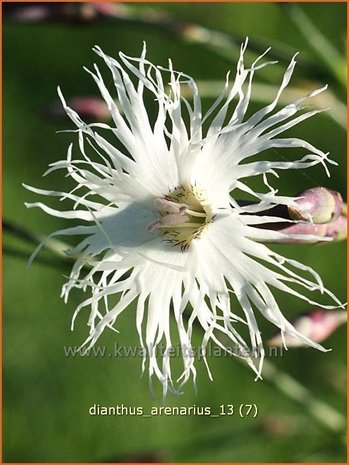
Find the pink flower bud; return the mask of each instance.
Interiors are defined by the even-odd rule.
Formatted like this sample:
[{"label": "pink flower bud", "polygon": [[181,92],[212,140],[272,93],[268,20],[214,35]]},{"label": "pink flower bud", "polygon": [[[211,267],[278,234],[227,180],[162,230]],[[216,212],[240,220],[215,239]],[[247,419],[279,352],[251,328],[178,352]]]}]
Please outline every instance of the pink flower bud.
[{"label": "pink flower bud", "polygon": [[[97,97],[89,96],[85,96],[83,97],[76,97],[71,99],[66,102],[68,106],[79,114],[83,120],[98,122],[102,122],[110,120],[110,112],[105,101]],[[55,102],[48,107],[45,112],[49,116],[55,118],[61,118],[66,117],[66,113],[60,103]]]},{"label": "pink flower bud", "polygon": [[293,219],[303,221],[309,221],[318,224],[333,222],[340,214],[343,203],[341,195],[337,192],[321,187],[317,187],[315,188],[309,189],[296,196],[300,198],[294,202],[297,204],[288,207],[288,212],[292,220]]},{"label": "pink flower bud", "polygon": [[3,18],[10,21],[24,23],[38,23],[50,21],[59,22],[63,21],[64,22],[74,20],[78,15],[79,9],[83,9],[85,5],[89,3],[84,3],[76,4],[73,2],[54,2],[50,3],[44,2],[38,3],[40,2],[6,2],[3,6]]},{"label": "pink flower bud", "polygon": [[115,3],[104,2],[96,3],[98,2],[94,2],[89,4],[94,8],[95,11],[101,15],[107,16],[111,16],[112,17],[118,15],[118,14],[123,7],[123,5],[113,4]]},{"label": "pink flower bud", "polygon": [[52,10],[54,10],[56,6],[49,6],[46,4],[25,4],[5,3],[3,6],[3,15],[5,20],[8,19],[12,21],[24,23],[33,23],[40,22],[47,19],[51,18],[52,14]]},{"label": "pink flower bud", "polygon": [[86,23],[90,23],[95,22],[102,20],[113,18],[120,16],[121,11],[125,8],[124,5],[118,5],[113,3],[103,2],[85,2],[77,3],[73,2],[70,4],[74,6],[68,10],[68,19],[71,21]]},{"label": "pink flower bud", "polygon": [[[288,235],[311,235],[320,237],[327,237],[332,238],[333,241],[338,241],[346,239],[347,235],[347,225],[346,204],[343,203],[342,212],[335,221],[324,224],[312,224],[302,223],[292,224],[280,229],[278,231]],[[274,241],[280,243],[314,243],[319,242],[315,239],[311,241],[306,239],[289,238],[285,238]]]},{"label": "pink flower bud", "polygon": [[[326,339],[342,324],[346,322],[346,311],[328,310],[318,309],[316,308],[309,312],[299,316],[292,322],[296,330],[308,338],[318,343],[320,343]],[[306,346],[303,342],[289,335],[285,335],[284,339],[287,347],[293,347]],[[272,346],[282,346],[282,341],[281,334],[278,333],[268,341],[268,344]]]},{"label": "pink flower bud", "polygon": [[319,240],[315,239],[311,240],[304,238],[291,238],[287,237],[274,241],[278,243],[304,243],[308,244],[315,243],[319,241],[321,237],[327,237],[328,224],[316,224],[299,223],[295,224],[291,224],[291,225],[281,229],[278,231],[287,235],[301,235],[318,236]]}]

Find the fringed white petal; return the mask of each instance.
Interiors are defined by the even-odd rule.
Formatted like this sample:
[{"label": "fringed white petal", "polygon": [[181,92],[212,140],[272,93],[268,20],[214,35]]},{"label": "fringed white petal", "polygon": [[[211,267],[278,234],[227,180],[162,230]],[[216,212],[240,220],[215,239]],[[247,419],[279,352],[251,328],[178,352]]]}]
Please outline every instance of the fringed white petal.
[{"label": "fringed white petal", "polygon": [[[168,391],[179,392],[190,378],[196,380],[195,349],[192,345],[193,332],[202,327],[201,352],[211,379],[206,354],[211,340],[225,351],[244,360],[260,379],[265,353],[258,321],[259,313],[285,333],[321,351],[325,349],[296,330],[283,314],[272,293],[275,288],[293,297],[327,308],[342,306],[339,300],[324,286],[319,275],[308,266],[277,254],[261,243],[282,239],[332,240],[308,235],[287,235],[273,229],[263,229],[263,225],[291,221],[268,215],[267,211],[278,205],[293,206],[296,198],[279,195],[269,182],[268,173],[278,176],[278,170],[305,169],[321,163],[328,174],[328,155],[306,141],[296,138],[276,138],[282,133],[321,112],[317,110],[301,113],[303,100],[324,91],[324,86],[276,111],[281,94],[290,81],[296,64],[295,57],[291,60],[273,101],[244,121],[249,105],[255,74],[271,63],[264,60],[267,50],[248,68],[244,62],[247,39],[241,47],[234,82],[230,86],[228,73],[222,92],[206,113],[202,114],[201,100],[196,83],[190,76],[174,70],[170,60],[168,68],[157,67],[147,60],[145,44],[139,59],[120,54],[118,60],[108,56],[97,46],[94,50],[111,72],[113,88],[108,89],[98,66],[89,71],[109,109],[114,124],[86,124],[67,104],[59,88],[58,92],[65,111],[76,127],[80,157],[73,159],[73,146],[69,146],[66,160],[52,163],[45,175],[64,169],[76,185],[70,192],[26,187],[35,194],[58,197],[62,203],[73,202],[73,206],[63,212],[40,202],[26,204],[63,219],[84,221],[88,223],[54,232],[47,239],[59,235],[83,237],[67,254],[77,254],[78,258],[62,291],[65,302],[73,288],[89,291],[89,296],[75,309],[72,327],[81,311],[88,311],[89,334],[82,347],[92,347],[107,328],[117,331],[118,317],[132,302],[136,302],[136,328],[143,351],[142,372],[147,369],[150,381],[153,375],[161,382],[164,396]],[[161,222],[155,204],[172,203],[166,197],[175,189],[189,189],[200,189],[200,212],[181,204],[188,215],[193,215],[198,222],[206,214],[206,221],[183,250],[167,240],[166,229],[149,227]],[[298,148],[309,153],[288,161],[278,159],[277,150],[274,160],[247,159],[271,148]],[[173,374],[170,352],[176,338],[180,344],[183,364],[180,373]],[[194,228],[181,214],[179,206],[170,226],[180,235],[181,227]],[[262,176],[266,192],[255,192],[244,180],[252,176]],[[156,114],[153,120],[149,117],[144,101],[147,92],[155,100]],[[253,196],[255,203],[241,205],[235,197],[238,191]],[[315,292],[335,303],[319,303],[309,297]],[[171,334],[170,323],[173,316],[179,333]],[[193,94],[189,100],[182,95],[182,85]],[[113,146],[112,137],[118,140],[123,148]],[[162,357],[158,352],[163,342],[166,349]],[[108,140],[100,134],[101,130],[109,132]],[[169,80],[170,94],[164,86]],[[40,245],[30,259],[40,250]]]}]

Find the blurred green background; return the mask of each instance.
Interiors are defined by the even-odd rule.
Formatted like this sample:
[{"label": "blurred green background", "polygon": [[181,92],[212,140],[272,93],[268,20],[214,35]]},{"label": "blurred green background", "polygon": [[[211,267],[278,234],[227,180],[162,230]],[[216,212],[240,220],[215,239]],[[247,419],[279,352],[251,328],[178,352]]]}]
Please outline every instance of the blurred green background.
[{"label": "blurred green background", "polygon": [[[215,356],[208,361],[215,381],[209,381],[203,361],[198,362],[197,394],[189,382],[181,397],[168,396],[167,406],[208,406],[217,413],[221,404],[254,403],[259,409],[258,418],[185,416],[141,418],[130,416],[90,416],[88,410],[94,403],[104,406],[142,406],[146,410],[163,402],[150,396],[147,377],[140,378],[141,359],[113,357],[65,357],[64,346],[78,346],[87,336],[86,319],[81,317],[74,332],[70,331],[71,315],[83,296],[76,291],[66,306],[58,295],[71,266],[43,251],[28,272],[25,268],[27,259],[35,246],[6,228],[4,232],[4,352],[4,409],[4,462],[116,462],[120,461],[239,462],[340,462],[346,461],[344,429],[331,430],[309,413],[310,398],[302,404],[283,394],[278,387],[278,376],[255,382],[253,373],[235,359]],[[24,201],[43,200],[21,187],[22,182],[38,187],[64,189],[68,182],[58,174],[41,179],[48,164],[65,157],[67,146],[75,137],[72,133],[55,134],[57,130],[73,128],[67,118],[61,121],[50,120],[42,109],[57,99],[56,86],[60,85],[66,97],[99,94],[92,80],[82,69],[98,60],[90,49],[97,43],[107,54],[114,55],[120,50],[132,56],[139,56],[143,40],[147,41],[148,59],[165,67],[168,57],[172,58],[175,69],[184,71],[213,88],[211,81],[222,81],[228,69],[235,70],[239,44],[248,35],[250,39],[247,63],[271,44],[280,63],[257,73],[255,82],[277,88],[284,70],[295,51],[301,52],[291,85],[300,95],[325,83],[329,84],[332,108],[343,120],[337,121],[323,113],[289,132],[306,139],[330,154],[340,165],[332,168],[330,180],[319,167],[303,172],[285,172],[274,183],[284,194],[295,194],[305,188],[323,185],[345,193],[346,132],[343,126],[344,64],[334,56],[320,56],[325,48],[316,49],[317,41],[313,31],[298,18],[301,10],[332,44],[339,57],[345,56],[346,3],[295,4],[259,3],[158,3],[154,4],[126,4],[122,19],[59,20],[28,23],[5,19],[3,30],[3,87],[4,135],[3,180],[4,218],[18,227],[45,234],[72,224],[49,216],[38,210],[25,210]],[[324,343],[333,350],[324,354],[311,349],[293,349],[270,361],[309,389],[313,396],[345,414],[346,399],[345,358],[345,330],[343,326]],[[345,242],[327,245],[299,246],[277,246],[280,252],[312,266],[321,274],[327,287],[345,302]],[[138,345],[135,323],[135,309],[131,308],[119,321],[120,334],[105,333],[98,343],[112,349],[116,340],[119,345]],[[205,44],[186,34],[176,34],[172,26],[158,23],[165,18],[181,23],[193,22],[225,33],[215,45],[212,35]],[[280,307],[288,318],[310,308],[300,301],[278,294]],[[275,329],[258,317],[265,339],[273,334]],[[254,95],[251,109],[259,108],[261,95]],[[199,345],[201,331],[196,329],[194,344]],[[207,107],[215,96],[208,95],[204,102]],[[294,155],[286,151],[278,155],[286,158]]]}]

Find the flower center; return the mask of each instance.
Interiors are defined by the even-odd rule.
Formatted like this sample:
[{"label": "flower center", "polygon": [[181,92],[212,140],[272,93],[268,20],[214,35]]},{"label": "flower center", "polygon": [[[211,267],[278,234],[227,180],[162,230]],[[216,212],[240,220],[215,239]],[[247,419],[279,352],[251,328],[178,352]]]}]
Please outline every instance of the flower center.
[{"label": "flower center", "polygon": [[213,220],[212,210],[205,197],[203,192],[196,186],[187,185],[189,186],[179,186],[162,197],[155,198],[154,203],[154,207],[160,213],[160,218],[156,220],[148,226],[148,230],[151,232],[158,228],[163,235],[165,241],[175,246],[179,246],[183,251],[189,248],[192,240],[198,238],[207,224]]}]

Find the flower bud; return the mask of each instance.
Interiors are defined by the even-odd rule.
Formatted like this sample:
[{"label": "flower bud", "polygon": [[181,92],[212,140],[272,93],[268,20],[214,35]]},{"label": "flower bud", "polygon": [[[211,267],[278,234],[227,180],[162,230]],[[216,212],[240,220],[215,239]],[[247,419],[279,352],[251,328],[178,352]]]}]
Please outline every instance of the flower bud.
[{"label": "flower bud", "polygon": [[316,243],[320,241],[321,237],[327,237],[328,224],[317,224],[301,223],[297,223],[278,230],[280,232],[286,235],[318,236],[320,239],[315,239],[310,240],[305,238],[287,237],[272,241],[278,243],[303,243],[307,244]]},{"label": "flower bud", "polygon": [[337,220],[324,224],[301,223],[291,224],[285,223],[282,228],[278,228],[278,224],[272,225],[280,232],[287,235],[298,236],[296,235],[309,236],[318,236],[319,240],[309,240],[305,238],[287,237],[272,241],[278,243],[307,243],[307,244],[319,242],[322,237],[327,238],[332,238],[332,241],[338,241],[346,239],[347,235],[347,206],[344,202],[342,205],[342,210],[340,214],[336,219]]},{"label": "flower bud", "polygon": [[125,6],[126,5],[121,5],[113,3],[105,2],[92,2],[94,3],[89,3],[94,9],[97,13],[104,16],[111,17],[117,16],[120,12],[124,10]]},{"label": "flower bud", "polygon": [[80,10],[83,12],[88,2],[83,2],[76,4],[73,2],[54,2],[50,3],[44,2],[30,2],[26,3],[22,2],[6,2],[3,7],[3,18],[12,22],[26,23],[61,22],[74,21],[79,20]]},{"label": "flower bud", "polygon": [[[107,105],[104,100],[96,97],[90,96],[85,96],[83,97],[76,97],[71,99],[67,101],[67,106],[74,110],[80,115],[83,120],[92,121],[102,122],[110,120],[110,113]],[[45,112],[49,117],[57,118],[61,118],[66,117],[66,113],[61,104],[56,102],[48,107]]]},{"label": "flower bud", "polygon": [[[292,322],[296,330],[308,338],[318,343],[320,343],[326,339],[342,324],[346,322],[346,311],[326,310],[316,308],[309,312],[299,316]],[[305,346],[305,343],[289,335],[284,335],[285,342],[287,347],[294,347]],[[280,332],[279,332],[267,342],[272,346],[280,346],[283,344]]]},{"label": "flower bud", "polygon": [[118,17],[121,11],[125,9],[125,7],[117,4],[106,2],[82,2],[78,3],[74,2],[70,2],[66,11],[66,21],[82,23],[94,23],[102,20]]},{"label": "flower bud", "polygon": [[321,187],[315,187],[307,190],[297,195],[298,198],[293,205],[288,207],[288,212],[291,218],[292,219],[302,221],[309,221],[316,224],[328,223],[337,219],[341,211],[343,203],[341,195],[338,192]]}]

